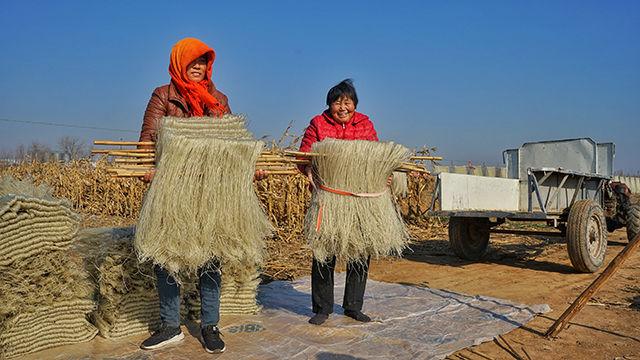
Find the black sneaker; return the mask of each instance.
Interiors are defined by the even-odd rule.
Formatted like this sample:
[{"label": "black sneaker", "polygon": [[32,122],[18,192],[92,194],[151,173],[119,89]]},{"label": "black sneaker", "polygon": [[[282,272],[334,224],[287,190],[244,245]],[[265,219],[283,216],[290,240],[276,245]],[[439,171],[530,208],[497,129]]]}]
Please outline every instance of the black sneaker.
[{"label": "black sneaker", "polygon": [[148,350],[157,349],[165,346],[170,344],[178,342],[184,339],[184,335],[179,327],[169,327],[162,324],[161,328],[156,331],[147,339],[140,345],[141,349]]},{"label": "black sneaker", "polygon": [[316,314],[307,321],[310,323],[316,325],[320,325],[322,324],[328,319],[329,315],[327,314],[318,313]]},{"label": "black sneaker", "polygon": [[221,334],[217,326],[213,325],[208,325],[201,330],[203,343],[206,351],[209,353],[221,353],[225,351],[226,347],[224,341],[220,338]]}]

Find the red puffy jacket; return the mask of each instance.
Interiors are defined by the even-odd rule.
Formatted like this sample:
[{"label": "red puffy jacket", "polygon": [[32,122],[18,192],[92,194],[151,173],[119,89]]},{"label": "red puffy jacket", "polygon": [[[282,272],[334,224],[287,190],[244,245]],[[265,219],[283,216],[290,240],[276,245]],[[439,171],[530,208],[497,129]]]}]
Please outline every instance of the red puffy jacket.
[{"label": "red puffy jacket", "polygon": [[324,140],[326,138],[331,138],[349,140],[361,140],[378,141],[378,137],[373,125],[368,116],[361,113],[355,112],[350,121],[344,124],[341,124],[332,119],[327,110],[321,114],[314,117],[311,121],[304,134],[299,151],[309,152],[312,146],[315,142]]}]

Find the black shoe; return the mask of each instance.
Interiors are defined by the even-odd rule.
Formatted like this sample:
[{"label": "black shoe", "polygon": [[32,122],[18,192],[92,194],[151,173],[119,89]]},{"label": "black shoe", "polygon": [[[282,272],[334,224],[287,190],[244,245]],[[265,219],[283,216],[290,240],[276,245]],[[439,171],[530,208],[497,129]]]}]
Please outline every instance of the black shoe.
[{"label": "black shoe", "polygon": [[140,345],[141,349],[148,350],[157,349],[163,347],[167,345],[181,341],[184,337],[184,335],[179,327],[169,327],[164,325],[156,331],[147,339]]},{"label": "black shoe", "polygon": [[329,315],[327,314],[318,313],[316,314],[307,321],[310,323],[316,325],[320,325],[326,321],[328,319]]},{"label": "black shoe", "polygon": [[205,350],[209,353],[221,353],[225,351],[226,347],[224,342],[220,336],[221,334],[217,326],[213,325],[208,325],[201,330],[203,343],[204,343]]},{"label": "black shoe", "polygon": [[343,314],[347,316],[361,322],[370,322],[371,318],[365,314],[360,311],[346,310],[345,310]]}]

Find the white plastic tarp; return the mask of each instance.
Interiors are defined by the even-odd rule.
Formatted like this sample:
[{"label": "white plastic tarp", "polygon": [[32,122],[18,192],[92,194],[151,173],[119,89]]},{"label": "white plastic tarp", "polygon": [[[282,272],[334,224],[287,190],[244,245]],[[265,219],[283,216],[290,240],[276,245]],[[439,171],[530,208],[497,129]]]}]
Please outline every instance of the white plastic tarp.
[{"label": "white plastic tarp", "polygon": [[547,305],[528,306],[490,297],[465,295],[443,290],[374,281],[368,281],[365,297],[364,312],[373,317],[372,323],[360,323],[342,315],[341,305],[344,289],[344,274],[336,274],[334,313],[325,324],[318,326],[309,324],[307,320],[311,316],[310,279],[306,278],[293,282],[275,281],[260,287],[259,300],[263,307],[259,315],[238,317],[221,328],[225,337],[235,345],[219,358],[280,359],[441,359],[460,349],[489,340],[523,325],[536,315],[550,310]]}]

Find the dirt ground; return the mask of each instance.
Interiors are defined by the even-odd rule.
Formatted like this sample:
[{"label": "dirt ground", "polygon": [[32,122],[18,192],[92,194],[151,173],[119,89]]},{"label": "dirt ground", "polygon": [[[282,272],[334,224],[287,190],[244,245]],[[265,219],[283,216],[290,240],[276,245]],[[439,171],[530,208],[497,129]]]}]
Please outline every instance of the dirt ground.
[{"label": "dirt ground", "polygon": [[[402,259],[388,259],[371,262],[370,278],[381,281],[433,287],[472,295],[481,294],[527,304],[547,303],[553,310],[537,317],[530,323],[503,336],[503,340],[484,343],[458,352],[447,358],[454,359],[640,359],[640,284],[637,279],[640,275],[640,253],[634,254],[560,334],[555,340],[544,339],[543,334],[571,303],[599,274],[576,274],[570,264],[565,246],[560,238],[529,237],[500,234],[492,234],[491,246],[485,261],[473,263],[463,261],[454,256],[448,246],[446,227],[442,226],[426,230],[415,227],[411,229],[416,242]],[[178,358],[209,358],[193,337],[188,340],[190,351],[173,354],[170,350],[159,357],[134,351],[145,336],[138,336],[121,343],[113,343],[98,337],[90,342],[53,349],[27,356],[26,359],[55,358],[59,359]],[[627,243],[625,230],[623,229],[610,234],[607,263],[613,259]],[[84,225],[103,226],[125,225],[113,221],[92,219]]]},{"label": "dirt ground", "polygon": [[[482,359],[486,357],[496,359],[574,359],[640,359],[640,273],[640,253],[633,254],[556,339],[548,340],[542,335],[574,300],[599,274],[580,274],[573,271],[562,238],[529,237],[497,234],[492,234],[491,247],[486,261],[471,264],[455,257],[448,247],[447,235],[444,230],[437,233],[426,233],[421,242],[416,243],[403,259],[394,261],[378,261],[371,266],[370,278],[381,281],[405,283],[445,289],[468,294],[481,294],[528,304],[547,303],[553,310],[537,317],[527,325],[503,336],[508,345],[501,341],[488,342],[456,353],[449,359]],[[627,243],[625,229],[609,234],[609,245],[607,253],[607,263],[617,255]],[[414,234],[419,237],[420,231],[414,228]],[[509,346],[518,353],[510,354]]]}]

